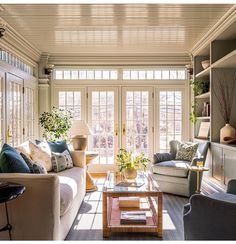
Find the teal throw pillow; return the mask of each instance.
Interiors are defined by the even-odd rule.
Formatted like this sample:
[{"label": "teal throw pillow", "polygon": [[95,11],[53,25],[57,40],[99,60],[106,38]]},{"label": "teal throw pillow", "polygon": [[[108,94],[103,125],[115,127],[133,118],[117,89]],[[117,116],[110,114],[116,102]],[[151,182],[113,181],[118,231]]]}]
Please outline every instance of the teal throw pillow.
[{"label": "teal throw pillow", "polygon": [[2,173],[31,173],[30,169],[22,157],[14,148],[9,145],[5,143],[2,148],[0,155],[0,169]]},{"label": "teal throw pillow", "polygon": [[65,140],[62,141],[48,142],[48,144],[51,150],[51,152],[59,153],[63,153],[66,150],[70,151],[69,150],[69,149]]}]

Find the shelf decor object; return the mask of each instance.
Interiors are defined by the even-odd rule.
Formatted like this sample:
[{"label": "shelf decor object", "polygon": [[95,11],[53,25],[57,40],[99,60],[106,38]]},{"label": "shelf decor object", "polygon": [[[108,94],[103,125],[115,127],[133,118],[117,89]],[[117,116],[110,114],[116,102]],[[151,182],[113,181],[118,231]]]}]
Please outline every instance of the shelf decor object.
[{"label": "shelf decor object", "polygon": [[208,139],[210,126],[210,122],[201,122],[200,127],[198,134],[198,138],[203,139]]},{"label": "shelf decor object", "polygon": [[209,67],[210,65],[210,60],[205,60],[201,62],[203,69],[205,69]]},{"label": "shelf decor object", "polygon": [[216,70],[216,81],[214,84],[213,88],[213,92],[218,102],[219,109],[225,123],[225,126],[221,128],[220,133],[220,143],[228,144],[228,140],[226,140],[226,138],[230,138],[232,139],[236,138],[235,129],[235,128],[230,125],[230,123],[234,93],[235,86],[236,80],[236,71],[231,69],[225,69],[223,70]]}]

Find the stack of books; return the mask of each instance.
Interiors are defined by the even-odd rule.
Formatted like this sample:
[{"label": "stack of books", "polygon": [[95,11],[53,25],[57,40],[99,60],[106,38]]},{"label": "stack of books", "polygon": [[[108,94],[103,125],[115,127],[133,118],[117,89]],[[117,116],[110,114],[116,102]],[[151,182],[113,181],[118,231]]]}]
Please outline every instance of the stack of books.
[{"label": "stack of books", "polygon": [[124,212],[125,211],[121,212],[120,224],[138,224],[142,225],[146,224],[146,213],[143,211],[126,211]]},{"label": "stack of books", "polygon": [[140,206],[140,198],[138,197],[119,197],[119,207],[121,208],[126,207],[130,207],[139,208]]}]

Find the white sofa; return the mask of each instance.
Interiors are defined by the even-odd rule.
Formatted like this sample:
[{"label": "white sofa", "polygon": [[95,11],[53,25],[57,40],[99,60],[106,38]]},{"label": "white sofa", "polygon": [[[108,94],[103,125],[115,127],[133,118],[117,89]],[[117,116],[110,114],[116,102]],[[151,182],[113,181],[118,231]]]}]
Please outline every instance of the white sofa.
[{"label": "white sofa", "polygon": [[[12,240],[64,240],[66,237],[71,227],[85,195],[86,191],[86,180],[85,157],[85,151],[71,151],[74,167],[58,173],[40,174],[2,173],[0,175],[0,181],[6,181],[23,184],[26,188],[26,191],[18,198],[8,202],[9,220],[13,228],[12,231]],[[0,228],[6,224],[6,214],[4,204],[0,204]],[[8,239],[8,231],[0,232],[0,239]]]}]

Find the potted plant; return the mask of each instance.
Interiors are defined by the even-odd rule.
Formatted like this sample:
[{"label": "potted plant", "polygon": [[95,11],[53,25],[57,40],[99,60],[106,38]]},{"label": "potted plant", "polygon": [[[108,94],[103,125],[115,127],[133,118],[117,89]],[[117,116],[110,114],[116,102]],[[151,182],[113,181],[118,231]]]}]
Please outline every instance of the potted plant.
[{"label": "potted plant", "polygon": [[123,172],[126,179],[135,179],[137,176],[137,169],[146,170],[147,166],[150,161],[149,159],[145,157],[143,153],[140,154],[135,156],[131,153],[133,152],[129,152],[125,149],[120,149],[119,152],[116,157],[120,173],[121,172]]},{"label": "potted plant", "polygon": [[69,110],[62,109],[54,107],[53,108],[50,112],[45,112],[40,115],[39,122],[43,129],[44,129],[43,136],[47,141],[56,141],[60,139],[62,139],[66,140],[67,138],[67,134],[72,124],[72,117],[73,119],[72,112]]}]

